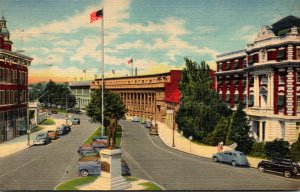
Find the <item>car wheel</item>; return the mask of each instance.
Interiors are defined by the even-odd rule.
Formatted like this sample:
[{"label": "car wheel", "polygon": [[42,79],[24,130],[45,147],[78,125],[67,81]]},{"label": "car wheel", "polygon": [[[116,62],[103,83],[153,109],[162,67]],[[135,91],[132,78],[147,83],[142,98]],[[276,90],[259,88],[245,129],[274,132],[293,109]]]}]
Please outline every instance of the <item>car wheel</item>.
[{"label": "car wheel", "polygon": [[234,168],[237,164],[236,161],[232,161],[231,164]]},{"label": "car wheel", "polygon": [[289,171],[285,171],[284,174],[285,177],[290,178],[292,175],[293,174]]},{"label": "car wheel", "polygon": [[81,176],[85,177],[89,175],[89,174],[87,170],[81,170],[80,173]]},{"label": "car wheel", "polygon": [[213,159],[214,162],[218,162],[218,158],[214,156]]},{"label": "car wheel", "polygon": [[260,165],[258,168],[260,172],[264,172],[265,170],[265,168],[264,167]]}]

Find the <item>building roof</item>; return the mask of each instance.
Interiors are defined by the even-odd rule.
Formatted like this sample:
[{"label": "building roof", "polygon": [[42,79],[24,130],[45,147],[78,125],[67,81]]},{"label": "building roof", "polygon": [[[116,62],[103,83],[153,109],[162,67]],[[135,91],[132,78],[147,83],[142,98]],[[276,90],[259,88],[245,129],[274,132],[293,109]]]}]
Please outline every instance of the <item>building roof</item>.
[{"label": "building roof", "polygon": [[279,34],[277,33],[281,30],[288,29],[294,26],[299,27],[300,27],[300,19],[297,17],[291,15],[286,17],[285,17],[273,24],[272,25],[272,29],[275,34]]}]

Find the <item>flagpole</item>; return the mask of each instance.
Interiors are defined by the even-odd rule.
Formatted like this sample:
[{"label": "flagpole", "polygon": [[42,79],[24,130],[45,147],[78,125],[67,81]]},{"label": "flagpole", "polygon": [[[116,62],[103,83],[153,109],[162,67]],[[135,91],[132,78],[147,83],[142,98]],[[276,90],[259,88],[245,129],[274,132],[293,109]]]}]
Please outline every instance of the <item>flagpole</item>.
[{"label": "flagpole", "polygon": [[102,119],[101,121],[102,125],[101,132],[101,136],[105,135],[104,134],[104,10],[102,7],[102,13],[103,15],[101,24],[102,26],[102,108],[101,115]]}]

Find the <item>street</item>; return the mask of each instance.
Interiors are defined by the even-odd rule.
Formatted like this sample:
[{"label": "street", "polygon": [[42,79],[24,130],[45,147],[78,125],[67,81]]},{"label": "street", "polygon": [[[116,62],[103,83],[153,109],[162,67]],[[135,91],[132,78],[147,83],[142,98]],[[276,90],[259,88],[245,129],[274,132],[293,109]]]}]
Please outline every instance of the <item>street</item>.
[{"label": "street", "polygon": [[[77,149],[83,142],[100,124],[89,123],[89,118],[85,115],[76,114],[81,120],[81,125],[76,125],[72,126],[72,131],[68,134],[57,140],[52,141],[52,143],[44,146],[34,146],[7,157],[0,158],[0,190],[52,190],[58,184],[64,181],[74,178],[78,176],[75,170],[77,161],[79,157],[77,154]],[[64,119],[66,117],[62,114],[56,114],[52,117]]]},{"label": "street", "polygon": [[157,183],[168,190],[300,190],[300,182],[299,177],[289,179],[285,178],[281,175],[277,175],[269,173],[262,173],[253,168],[233,167],[230,165],[216,163],[209,159],[187,154],[170,148],[164,145],[158,136],[150,136],[147,129],[142,126],[141,124],[128,121],[122,121],[119,123],[123,126],[122,155],[128,165],[133,176],[149,180]]}]

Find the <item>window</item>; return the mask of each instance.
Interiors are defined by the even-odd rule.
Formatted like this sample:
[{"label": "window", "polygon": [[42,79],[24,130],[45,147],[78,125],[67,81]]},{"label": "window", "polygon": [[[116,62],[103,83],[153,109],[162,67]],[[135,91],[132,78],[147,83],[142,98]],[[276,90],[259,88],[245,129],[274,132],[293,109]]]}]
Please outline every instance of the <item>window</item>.
[{"label": "window", "polygon": [[235,94],[234,97],[234,102],[236,105],[239,101],[239,95]]},{"label": "window", "polygon": [[300,71],[297,71],[296,78],[297,82],[300,82]]},{"label": "window", "polygon": [[300,96],[297,96],[296,101],[296,110],[299,114],[300,112]]},{"label": "window", "polygon": [[296,52],[296,59],[299,60],[300,60],[300,47],[297,47]]},{"label": "window", "polygon": [[254,95],[250,95],[248,102],[248,106],[251,107],[253,107],[254,103]]},{"label": "window", "polygon": [[253,65],[254,62],[253,55],[249,55],[251,56],[248,56],[248,64],[249,66]]},{"label": "window", "polygon": [[226,102],[229,103],[230,101],[230,95],[228,93],[226,96]]},{"label": "window", "polygon": [[300,133],[300,122],[296,122],[296,129],[297,137]]},{"label": "window", "polygon": [[277,59],[279,60],[283,60],[285,55],[285,49],[282,49],[278,51]]},{"label": "window", "polygon": [[234,64],[234,69],[238,69],[239,67],[239,61],[235,61]]},{"label": "window", "polygon": [[285,80],[285,76],[287,76],[283,73],[280,73],[279,76],[279,84],[284,84]]},{"label": "window", "polygon": [[230,70],[230,63],[227,63],[226,68],[226,70]]},{"label": "window", "polygon": [[281,95],[278,97],[278,104],[277,102],[278,110],[282,110],[284,106],[285,102],[285,96]]}]

